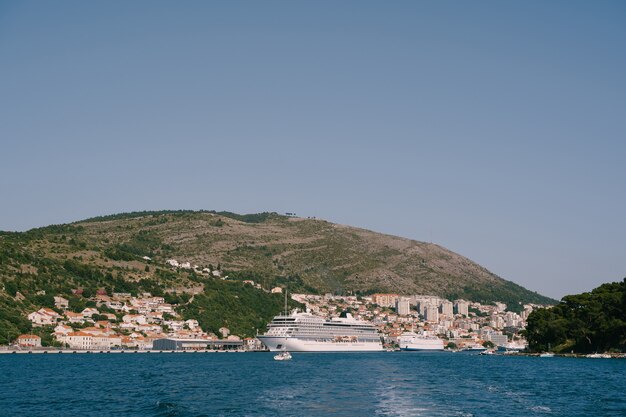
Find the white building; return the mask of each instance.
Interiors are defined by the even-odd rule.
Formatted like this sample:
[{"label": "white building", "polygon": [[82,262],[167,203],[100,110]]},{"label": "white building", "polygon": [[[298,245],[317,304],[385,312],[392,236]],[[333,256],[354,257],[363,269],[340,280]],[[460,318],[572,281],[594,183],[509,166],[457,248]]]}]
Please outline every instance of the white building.
[{"label": "white building", "polygon": [[84,317],[81,313],[76,313],[69,311],[64,312],[66,318],[68,319],[70,323],[83,323],[86,321]]},{"label": "white building", "polygon": [[500,346],[504,345],[509,342],[508,341],[508,337],[500,332],[489,332],[485,335],[485,339],[492,342],[495,346]]},{"label": "white building", "polygon": [[463,315],[467,317],[469,314],[469,304],[467,301],[463,300],[457,300],[454,305],[454,313]]},{"label": "white building", "polygon": [[199,324],[197,320],[193,319],[188,319],[190,320],[186,320],[185,323],[189,329],[193,330],[197,328],[199,328]]},{"label": "white building", "polygon": [[63,324],[59,324],[55,327],[54,332],[54,334],[57,335],[66,335],[74,331],[73,330],[70,326],[68,326]]},{"label": "white building", "polygon": [[493,315],[495,316],[492,316],[490,322],[490,326],[496,329],[501,329],[505,326],[505,322],[502,316],[496,315],[498,316]]},{"label": "white building", "polygon": [[373,303],[378,305],[382,307],[391,307],[395,306],[397,301],[399,298],[398,294],[377,293],[371,295],[372,301]]},{"label": "white building", "polygon": [[436,323],[439,321],[439,315],[438,308],[434,305],[427,305],[424,312],[424,317],[425,321]]},{"label": "white building", "polygon": [[56,323],[61,316],[53,310],[49,308],[42,308],[30,314],[27,317],[31,322],[34,326],[38,326],[51,325]]},{"label": "white building", "polygon": [[439,306],[441,315],[448,317],[453,317],[453,303],[447,300],[442,300]]},{"label": "white building", "polygon": [[86,318],[90,318],[95,314],[100,314],[98,310],[95,308],[90,308],[88,307],[81,311],[81,314]]},{"label": "white building", "polygon": [[61,309],[65,309],[69,308],[69,300],[59,296],[55,296],[54,299],[55,307]]},{"label": "white building", "polygon": [[122,317],[122,322],[127,323],[146,324],[147,320],[146,316],[139,314],[127,314]]},{"label": "white building", "polygon": [[401,297],[403,298],[399,298],[396,302],[396,311],[398,315],[408,315],[410,312],[410,306],[409,299],[407,298]]},{"label": "white building", "polygon": [[82,332],[72,332],[63,337],[59,337],[58,339],[63,342],[67,344],[71,349],[81,349],[79,350],[87,349],[91,349],[92,345],[92,335],[88,333]]},{"label": "white building", "polygon": [[21,347],[41,347],[41,339],[39,336],[30,334],[24,334],[17,337],[17,345]]}]

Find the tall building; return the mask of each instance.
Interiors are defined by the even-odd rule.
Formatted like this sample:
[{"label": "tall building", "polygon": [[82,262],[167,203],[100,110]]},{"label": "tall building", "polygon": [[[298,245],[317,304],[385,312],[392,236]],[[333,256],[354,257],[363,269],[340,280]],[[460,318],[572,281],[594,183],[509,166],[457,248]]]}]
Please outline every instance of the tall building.
[{"label": "tall building", "polygon": [[469,307],[469,303],[467,301],[463,300],[457,300],[454,306],[454,313],[457,314],[461,314],[467,316],[468,316],[469,310],[468,312]]},{"label": "tall building", "polygon": [[407,298],[401,297],[396,300],[396,311],[398,315],[408,315],[410,311],[410,306],[409,299]]},{"label": "tall building", "polygon": [[438,308],[439,303],[438,299],[437,301],[433,301],[432,299],[422,299],[417,302],[417,304],[418,310],[421,315],[425,315],[427,307],[432,306],[436,308]]},{"label": "tall building", "polygon": [[440,304],[439,307],[441,315],[449,317],[453,317],[453,303],[447,300],[443,300]]},{"label": "tall building", "polygon": [[521,319],[521,317],[517,314],[513,312],[507,312],[505,315],[504,319],[505,323],[504,323],[506,327],[518,327],[520,323]]},{"label": "tall building", "polygon": [[494,315],[493,317],[492,315],[490,322],[490,326],[496,329],[501,329],[505,326],[505,322],[503,318],[504,317]]},{"label": "tall building", "polygon": [[438,309],[436,306],[432,305],[427,305],[429,306],[426,306],[424,315],[425,321],[437,323],[439,320],[439,314]]},{"label": "tall building", "polygon": [[396,302],[399,298],[398,294],[384,294],[376,293],[378,294],[373,294],[371,297],[373,303],[377,304],[382,307],[391,307],[395,306]]}]

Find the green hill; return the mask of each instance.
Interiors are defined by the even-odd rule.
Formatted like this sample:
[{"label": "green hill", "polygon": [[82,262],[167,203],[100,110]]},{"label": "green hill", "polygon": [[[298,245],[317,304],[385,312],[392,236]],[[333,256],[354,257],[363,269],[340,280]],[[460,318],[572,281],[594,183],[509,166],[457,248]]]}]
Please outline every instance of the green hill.
[{"label": "green hill", "polygon": [[[502,301],[512,306],[522,302],[549,304],[554,301],[497,276],[475,263],[438,245],[383,234],[315,219],[304,219],[269,213],[242,215],[226,212],[190,211],[163,211],[128,213],[98,217],[70,224],[48,226],[21,233],[0,231],[0,344],[3,327],[15,332],[28,330],[23,316],[34,307],[50,306],[53,294],[71,296],[74,304],[85,301],[72,295],[72,289],[83,288],[86,296],[101,288],[110,292],[147,292],[164,295],[184,306],[185,314],[198,316],[211,329],[225,321],[239,334],[250,334],[280,310],[280,298],[240,283],[249,278],[268,290],[274,286],[288,286],[293,292],[332,293],[350,293],[395,292],[403,294],[427,294],[485,302]],[[225,281],[187,270],[173,270],[164,262],[173,259],[213,270],[219,269],[230,278]],[[218,305],[209,309],[196,305],[201,302]],[[191,305],[187,296],[194,296]]]}]

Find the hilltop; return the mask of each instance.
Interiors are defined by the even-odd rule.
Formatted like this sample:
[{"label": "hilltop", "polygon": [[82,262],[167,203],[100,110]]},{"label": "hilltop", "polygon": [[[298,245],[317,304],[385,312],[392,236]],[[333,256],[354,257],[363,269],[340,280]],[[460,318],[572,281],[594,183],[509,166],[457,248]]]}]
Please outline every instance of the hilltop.
[{"label": "hilltop", "polygon": [[323,220],[291,217],[270,213],[243,215],[225,212],[162,211],[120,214],[89,219],[71,224],[34,229],[24,233],[1,233],[0,239],[5,253],[11,243],[23,256],[15,259],[20,265],[13,265],[13,273],[38,274],[40,270],[30,261],[53,260],[71,260],[75,263],[103,270],[115,267],[129,270],[124,278],[165,278],[158,275],[159,269],[146,273],[143,256],[151,257],[154,263],[162,263],[171,258],[197,265],[219,267],[233,278],[255,279],[266,286],[286,284],[301,291],[347,293],[396,292],[404,294],[427,294],[485,302],[502,301],[509,303],[525,302],[550,303],[554,301],[497,276],[481,266],[462,256],[437,245],[331,223]]}]

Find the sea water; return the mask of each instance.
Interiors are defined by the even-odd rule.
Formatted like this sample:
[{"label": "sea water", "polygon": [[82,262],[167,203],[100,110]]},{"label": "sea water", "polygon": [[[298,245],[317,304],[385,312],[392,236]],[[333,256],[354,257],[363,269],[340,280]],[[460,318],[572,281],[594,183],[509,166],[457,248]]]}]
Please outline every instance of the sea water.
[{"label": "sea water", "polygon": [[198,353],[96,354],[0,355],[0,415],[50,416],[545,416],[626,416],[626,359],[594,359],[487,356],[465,353],[386,352],[382,353],[294,353],[291,361],[277,362],[270,353]]}]

